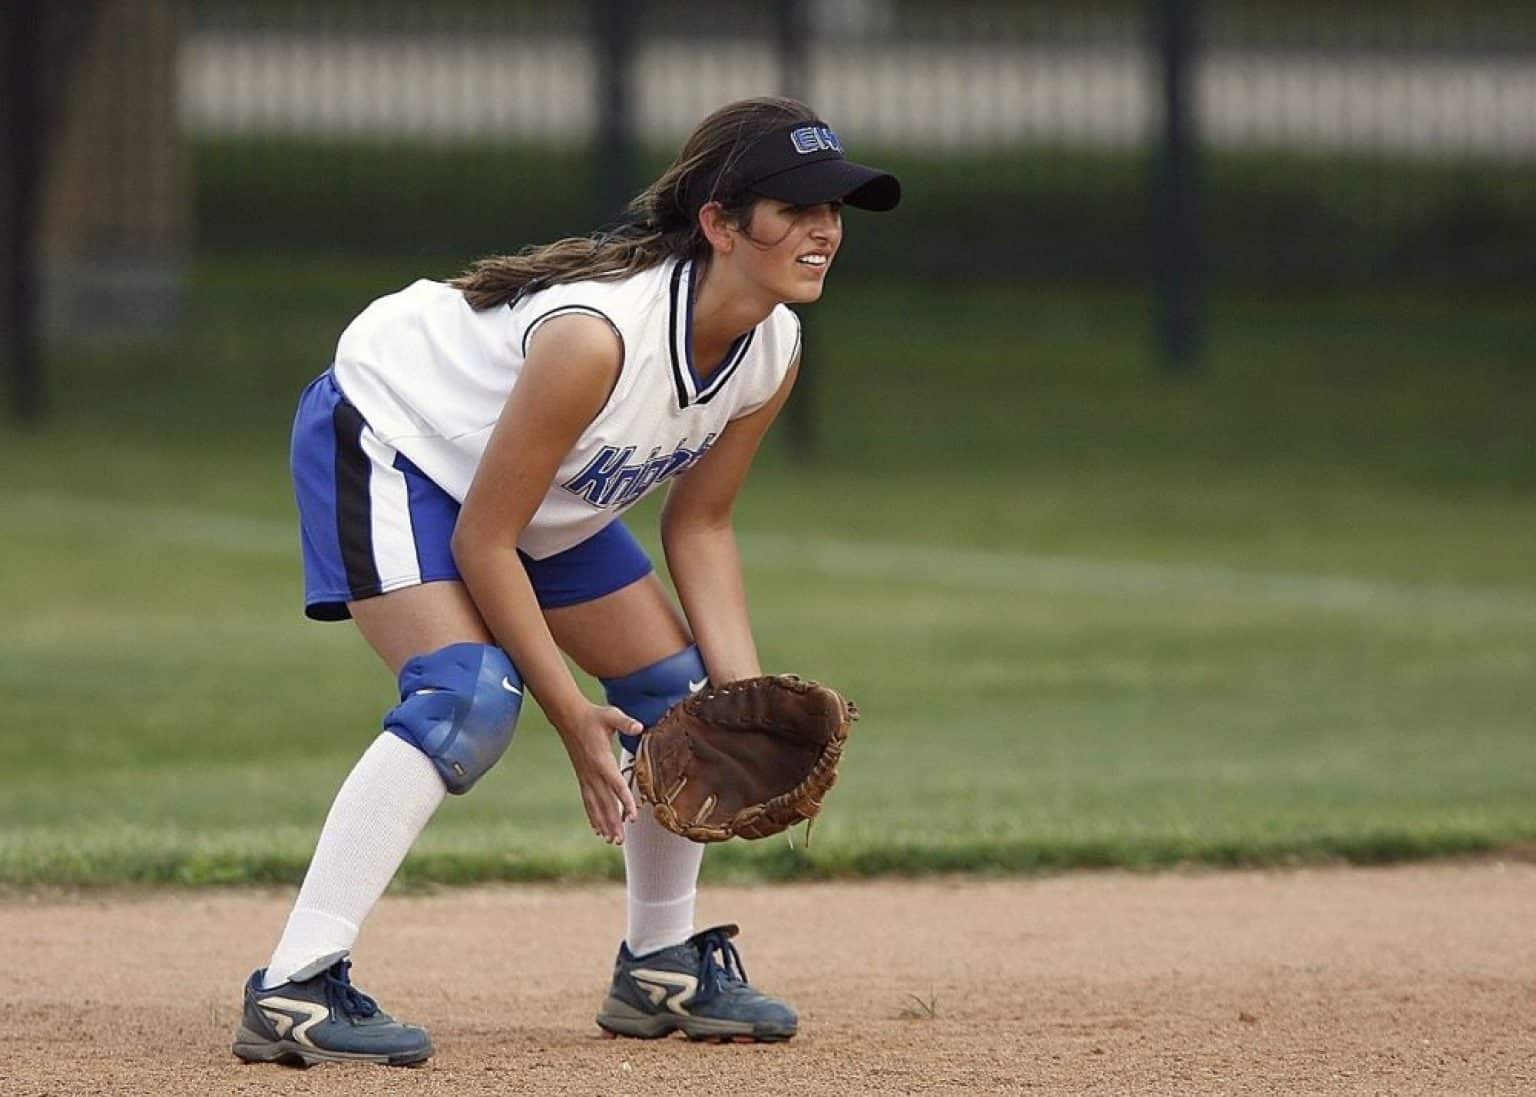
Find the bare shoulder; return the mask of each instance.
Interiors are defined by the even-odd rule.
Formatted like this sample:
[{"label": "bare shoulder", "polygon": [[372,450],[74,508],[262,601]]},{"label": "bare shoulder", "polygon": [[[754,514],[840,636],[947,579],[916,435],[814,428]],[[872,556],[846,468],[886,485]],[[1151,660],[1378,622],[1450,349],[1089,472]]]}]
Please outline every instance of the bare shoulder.
[{"label": "bare shoulder", "polygon": [[533,335],[526,360],[514,389],[547,406],[551,401],[568,406],[586,422],[605,404],[618,382],[624,358],[623,346],[619,335],[605,318],[575,313],[552,318],[541,325]]},{"label": "bare shoulder", "polygon": [[551,318],[538,326],[530,339],[527,363],[563,363],[568,367],[618,370],[623,358],[623,345],[619,334],[606,318],[585,313],[571,313]]}]

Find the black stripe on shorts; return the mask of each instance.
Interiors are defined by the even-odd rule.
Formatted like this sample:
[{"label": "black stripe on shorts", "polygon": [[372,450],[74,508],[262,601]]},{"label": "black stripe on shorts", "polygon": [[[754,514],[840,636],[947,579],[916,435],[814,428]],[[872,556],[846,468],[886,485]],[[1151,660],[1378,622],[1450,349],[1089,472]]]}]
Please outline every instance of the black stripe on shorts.
[{"label": "black stripe on shorts", "polygon": [[372,547],[370,481],[371,460],[362,448],[360,437],[366,423],[355,407],[343,399],[333,409],[333,418],[336,440],[336,508],[339,542],[349,587],[354,599],[377,594],[381,585]]}]

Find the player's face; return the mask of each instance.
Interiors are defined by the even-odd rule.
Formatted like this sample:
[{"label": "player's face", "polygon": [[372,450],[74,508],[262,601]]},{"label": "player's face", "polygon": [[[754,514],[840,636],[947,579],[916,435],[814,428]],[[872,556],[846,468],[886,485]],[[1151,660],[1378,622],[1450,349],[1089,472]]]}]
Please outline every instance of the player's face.
[{"label": "player's face", "polygon": [[754,205],[746,233],[751,247],[736,249],[748,275],[781,301],[803,303],[817,300],[821,295],[825,278],[842,238],[841,201],[807,206],[797,206],[771,199],[761,199]]}]

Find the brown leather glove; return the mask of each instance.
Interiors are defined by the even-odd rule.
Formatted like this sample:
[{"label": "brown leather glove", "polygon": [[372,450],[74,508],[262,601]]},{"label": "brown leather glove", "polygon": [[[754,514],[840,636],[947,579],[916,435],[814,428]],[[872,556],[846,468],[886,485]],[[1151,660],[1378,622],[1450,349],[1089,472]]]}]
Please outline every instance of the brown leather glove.
[{"label": "brown leather glove", "polygon": [[789,674],[738,680],[697,694],[674,706],[641,737],[634,774],[641,799],[653,805],[656,818],[665,828],[698,842],[719,842],[735,836],[761,839],[819,814],[824,796],[837,779],[837,769],[852,722],[858,718],[857,706],[828,687]]}]

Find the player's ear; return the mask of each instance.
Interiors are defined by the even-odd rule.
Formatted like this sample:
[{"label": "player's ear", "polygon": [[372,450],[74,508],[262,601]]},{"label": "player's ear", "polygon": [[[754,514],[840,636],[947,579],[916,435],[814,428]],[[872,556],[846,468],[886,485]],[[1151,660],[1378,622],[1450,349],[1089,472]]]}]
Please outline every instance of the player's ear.
[{"label": "player's ear", "polygon": [[714,251],[728,254],[733,248],[735,240],[731,230],[737,227],[720,203],[712,201],[705,204],[700,210],[698,216],[700,228]]}]

